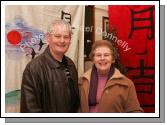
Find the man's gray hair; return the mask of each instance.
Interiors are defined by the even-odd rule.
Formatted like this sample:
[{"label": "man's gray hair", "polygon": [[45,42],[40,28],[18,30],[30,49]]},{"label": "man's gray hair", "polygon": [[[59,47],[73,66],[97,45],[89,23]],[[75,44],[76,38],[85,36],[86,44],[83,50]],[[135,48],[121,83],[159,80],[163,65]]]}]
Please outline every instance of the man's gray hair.
[{"label": "man's gray hair", "polygon": [[66,27],[61,27],[64,28],[64,30],[69,30],[70,35],[72,35],[72,29],[71,25],[67,22],[63,20],[54,20],[49,26],[47,30],[48,33],[51,34],[55,32],[54,27],[56,25],[62,25],[62,24]]}]

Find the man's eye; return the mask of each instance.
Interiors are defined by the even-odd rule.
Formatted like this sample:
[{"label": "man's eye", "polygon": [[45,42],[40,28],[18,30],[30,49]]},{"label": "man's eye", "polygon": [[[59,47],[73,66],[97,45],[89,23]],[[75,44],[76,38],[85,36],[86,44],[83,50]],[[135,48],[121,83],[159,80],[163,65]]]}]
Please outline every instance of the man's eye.
[{"label": "man's eye", "polygon": [[54,35],[54,37],[60,38],[62,36],[60,35]]},{"label": "man's eye", "polygon": [[68,36],[64,36],[64,38],[69,39],[67,38],[71,38]]}]

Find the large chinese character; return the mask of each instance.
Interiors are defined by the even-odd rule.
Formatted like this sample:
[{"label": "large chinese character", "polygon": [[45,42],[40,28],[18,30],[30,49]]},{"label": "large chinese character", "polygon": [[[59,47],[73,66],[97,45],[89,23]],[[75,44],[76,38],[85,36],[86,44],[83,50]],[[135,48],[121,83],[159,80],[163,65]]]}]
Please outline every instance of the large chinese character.
[{"label": "large chinese character", "polygon": [[[154,7],[154,6],[151,7],[143,10],[137,11],[135,11],[131,9],[130,8],[131,12],[131,30],[129,35],[128,38],[131,38],[135,30],[137,30],[150,29],[151,33],[149,37],[149,35],[147,35],[147,38],[150,40],[154,38],[154,22],[153,13],[155,8]],[[137,26],[137,23],[136,22],[142,22],[145,21],[149,21],[150,23],[150,25],[142,26]],[[149,11],[149,17],[144,17],[138,18],[140,17],[136,18],[135,15],[140,14],[148,13]],[[134,24],[136,23],[136,25]]]},{"label": "large chinese character", "polygon": [[[133,80],[134,81],[137,94],[140,101],[141,106],[145,111],[146,112],[150,112],[150,109],[153,113],[155,111],[154,106],[155,108],[155,79],[154,81],[155,77],[155,73],[154,70],[155,70],[154,66],[145,66],[144,64],[144,60],[142,59],[140,59],[140,65],[137,67],[126,67],[128,68],[128,72],[131,74],[131,77]],[[132,72],[136,71],[136,73],[138,69],[138,73],[137,75],[133,75],[134,73]],[[149,101],[148,99],[149,97]]]},{"label": "large chinese character", "polygon": [[[139,67],[127,67],[128,69],[128,71],[133,70],[139,70],[139,75],[132,75],[132,78],[135,82],[135,84],[136,86],[140,86],[138,91],[137,89],[138,94],[139,93],[148,93],[152,94],[152,91],[154,83],[151,81],[154,80],[154,76],[156,75],[152,74],[148,75],[148,73],[146,76],[145,71],[148,70],[152,70],[150,71],[154,72],[155,68],[151,66],[144,66],[144,59],[143,61],[141,58]],[[143,79],[141,80],[145,79],[146,80],[147,78],[147,82],[138,82],[135,80],[140,80],[138,79]],[[143,89],[145,87],[141,87],[144,86],[145,86],[146,90]],[[142,88],[143,90],[139,89]],[[149,83],[148,81],[149,79]]]}]

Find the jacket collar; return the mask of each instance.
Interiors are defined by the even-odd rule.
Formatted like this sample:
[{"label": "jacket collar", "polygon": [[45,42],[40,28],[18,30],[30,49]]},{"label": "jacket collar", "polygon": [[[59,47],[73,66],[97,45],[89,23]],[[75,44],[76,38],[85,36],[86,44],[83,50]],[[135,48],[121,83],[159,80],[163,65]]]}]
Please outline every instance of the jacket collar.
[{"label": "jacket collar", "polygon": [[[126,79],[128,78],[122,74],[117,68],[115,68],[115,72],[114,73],[109,79],[107,83],[106,87],[112,85],[118,84],[126,86],[128,86],[129,80],[130,79]],[[81,78],[83,80],[84,79],[88,80],[89,84],[90,82],[90,78],[92,70],[92,68],[90,69],[85,73],[83,75]],[[81,85],[83,82],[80,82]],[[114,82],[111,81],[115,80],[114,81]]]},{"label": "jacket collar", "polygon": [[[55,59],[52,55],[50,51],[49,46],[45,49],[45,50],[43,54],[44,54],[45,58],[48,58],[44,61],[48,61],[50,67],[54,69],[56,68],[60,68],[60,62]],[[69,62],[68,56],[67,58],[64,54],[63,59],[64,62],[65,60],[68,67],[69,65],[69,68],[72,64],[70,60]]]}]

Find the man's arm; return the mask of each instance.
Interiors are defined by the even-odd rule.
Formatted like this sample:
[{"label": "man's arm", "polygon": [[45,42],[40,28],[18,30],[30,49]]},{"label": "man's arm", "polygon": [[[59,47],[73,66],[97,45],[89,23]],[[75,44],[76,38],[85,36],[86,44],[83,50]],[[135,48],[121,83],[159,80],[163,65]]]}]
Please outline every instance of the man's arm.
[{"label": "man's arm", "polygon": [[40,99],[40,92],[38,90],[39,88],[37,86],[37,82],[39,82],[39,81],[36,74],[31,70],[29,66],[27,66],[23,74],[22,80],[21,91],[21,95],[20,108],[20,112],[23,113],[29,113],[38,112],[42,112],[41,104]]}]

